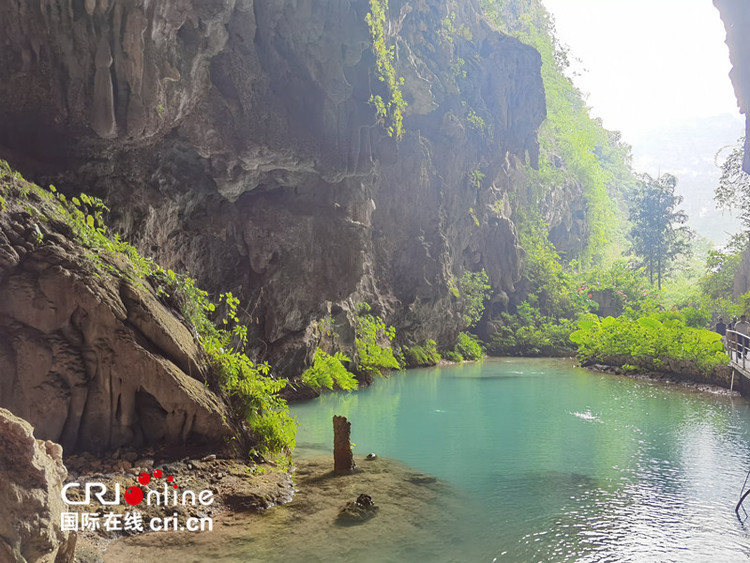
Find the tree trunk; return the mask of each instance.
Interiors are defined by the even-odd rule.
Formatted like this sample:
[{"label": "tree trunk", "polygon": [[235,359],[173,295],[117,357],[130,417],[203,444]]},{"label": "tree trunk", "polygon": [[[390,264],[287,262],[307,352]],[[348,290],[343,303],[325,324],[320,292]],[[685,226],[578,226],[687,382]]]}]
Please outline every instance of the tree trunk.
[{"label": "tree trunk", "polygon": [[658,285],[658,289],[661,290],[661,280],[662,274],[661,259],[659,259],[657,263],[657,268],[658,266],[657,273]]},{"label": "tree trunk", "polygon": [[334,441],[334,473],[340,475],[351,474],[356,469],[351,448],[350,438],[351,424],[345,417],[333,415]]}]

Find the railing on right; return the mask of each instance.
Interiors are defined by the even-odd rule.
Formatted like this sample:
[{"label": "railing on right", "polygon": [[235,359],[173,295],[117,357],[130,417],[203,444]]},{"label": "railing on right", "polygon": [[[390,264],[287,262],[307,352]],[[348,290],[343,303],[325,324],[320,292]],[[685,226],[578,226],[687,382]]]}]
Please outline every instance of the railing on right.
[{"label": "railing on right", "polygon": [[750,338],[746,335],[735,331],[727,330],[724,339],[725,349],[730,358],[732,367],[741,370],[746,377],[750,377],[750,361],[747,357],[750,352]]}]

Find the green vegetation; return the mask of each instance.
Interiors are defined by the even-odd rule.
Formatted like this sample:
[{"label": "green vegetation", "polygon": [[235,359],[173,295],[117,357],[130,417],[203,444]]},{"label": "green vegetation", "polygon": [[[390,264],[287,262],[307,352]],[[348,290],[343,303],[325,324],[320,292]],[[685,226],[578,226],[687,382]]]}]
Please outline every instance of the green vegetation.
[{"label": "green vegetation", "polygon": [[441,355],[438,351],[436,342],[431,339],[426,341],[424,346],[419,346],[403,347],[402,351],[405,359],[407,367],[430,366],[436,365],[441,360]]},{"label": "green vegetation", "polygon": [[690,252],[689,240],[694,236],[691,230],[684,225],[687,221],[687,215],[676,207],[682,202],[682,197],[675,194],[677,179],[669,173],[655,179],[644,173],[639,179],[639,187],[634,194],[630,214],[632,224],[630,235],[633,243],[632,252],[641,258],[641,265],[645,266],[652,286],[656,273],[658,289],[662,288],[662,277],[676,258]]},{"label": "green vegetation", "polygon": [[504,31],[535,47],[542,56],[542,73],[547,105],[547,119],[539,130],[540,151],[539,170],[528,168],[529,188],[527,208],[535,208],[553,188],[581,185],[587,206],[587,218],[590,228],[587,244],[579,260],[583,264],[592,266],[615,257],[625,248],[626,215],[624,197],[636,184],[630,168],[630,148],[621,142],[619,133],[604,130],[600,121],[591,118],[583,96],[566,74],[569,66],[567,50],[557,39],[552,19],[539,0],[482,0],[481,4],[488,20]]},{"label": "green vegetation", "polygon": [[489,130],[486,123],[484,119],[475,113],[473,110],[469,109],[467,113],[467,121],[469,125],[470,129],[477,131],[483,135],[489,134]]},{"label": "green vegetation", "polygon": [[397,139],[403,137],[403,117],[407,104],[402,94],[401,87],[404,83],[403,77],[397,77],[394,65],[395,59],[394,46],[387,46],[385,32],[386,15],[388,10],[388,0],[369,0],[370,11],[365,18],[369,28],[372,41],[372,47],[375,54],[379,81],[384,84],[387,92],[387,101],[379,94],[372,94],[369,101],[376,108],[376,117],[384,126],[388,135]]},{"label": "green vegetation", "polygon": [[494,355],[535,356],[549,356],[570,355],[575,351],[568,338],[575,327],[575,322],[569,319],[543,315],[538,309],[532,306],[527,302],[522,302],[517,308],[515,314],[502,313],[500,322],[496,324],[491,340],[488,345],[489,352]]},{"label": "green vegetation", "polygon": [[[209,299],[207,293],[197,287],[193,279],[162,268],[148,258],[141,256],[133,246],[121,240],[117,235],[109,237],[104,221],[107,208],[101,200],[84,194],[68,199],[53,186],[46,190],[26,181],[4,161],[0,161],[0,187],[10,201],[25,200],[30,208],[34,209],[40,223],[64,224],[70,236],[84,248],[90,261],[93,275],[118,277],[128,280],[146,290],[151,291],[167,305],[179,311],[198,338],[199,342],[207,354],[214,379],[206,383],[227,396],[235,413],[246,420],[255,444],[251,454],[266,457],[289,455],[294,447],[296,428],[285,401],[276,394],[286,385],[286,380],[277,380],[270,375],[271,368],[267,363],[255,364],[243,353],[247,342],[247,328],[239,323],[237,315],[239,300],[230,293],[220,295],[219,302],[225,312],[220,328],[210,318],[218,309]],[[37,223],[38,243],[46,243]]]},{"label": "green vegetation", "polygon": [[491,288],[489,284],[489,279],[483,268],[480,272],[465,271],[460,280],[459,285],[460,294],[464,304],[464,322],[467,327],[473,327],[481,318],[484,311],[484,301],[489,297]]},{"label": "green vegetation", "polygon": [[472,219],[473,222],[476,227],[480,227],[481,224],[479,220],[473,207],[469,207],[469,214]]},{"label": "green vegetation", "polygon": [[358,371],[370,375],[382,375],[386,370],[395,369],[400,369],[400,365],[394,355],[391,347],[391,343],[395,337],[395,329],[391,326],[386,326],[385,322],[378,316],[370,315],[371,307],[365,303],[359,303],[355,342],[359,358]]},{"label": "green vegetation", "polygon": [[583,318],[579,323],[579,330],[572,333],[570,339],[578,345],[578,358],[583,364],[600,363],[615,365],[626,364],[647,370],[672,372],[681,370],[680,364],[688,364],[687,369],[697,368],[702,374],[707,374],[717,366],[727,364],[728,358],[724,352],[720,334],[711,331],[690,326],[685,314],[660,312],[646,316],[624,315],[617,318],[609,317],[601,319],[593,315]]},{"label": "green vegetation", "polygon": [[483,353],[482,348],[478,340],[475,336],[465,332],[459,333],[457,344],[455,347],[454,353],[464,360],[481,360],[483,357]]},{"label": "green vegetation", "polygon": [[457,57],[452,64],[453,75],[457,78],[467,78],[467,72],[465,66],[466,61],[461,57]]},{"label": "green vegetation", "polygon": [[460,354],[451,350],[442,352],[442,358],[448,361],[456,363],[461,363],[465,360]]},{"label": "green vegetation", "polygon": [[349,391],[357,389],[358,385],[354,375],[346,369],[343,362],[351,362],[350,358],[338,352],[332,356],[319,348],[315,352],[313,365],[304,372],[301,376],[302,382],[314,389],[319,389],[323,388],[330,389],[337,387],[343,390]]},{"label": "green vegetation", "polygon": [[[535,47],[542,57],[542,74],[547,104],[547,119],[539,131],[540,154],[538,171],[527,167],[528,186],[511,196],[516,208],[520,245],[524,250],[522,278],[504,313],[494,312],[486,325],[491,338],[487,347],[492,354],[552,355],[572,352],[569,336],[581,315],[617,316],[625,314],[647,316],[666,307],[682,310],[684,325],[704,326],[711,321],[711,311],[733,311],[731,304],[716,299],[721,292],[725,295],[739,259],[739,253],[711,251],[708,269],[700,284],[694,268],[683,268],[686,232],[681,227],[684,217],[677,209],[678,199],[674,197],[674,178],[667,176],[654,180],[633,174],[629,147],[621,141],[619,133],[604,130],[599,121],[591,118],[583,97],[570,80],[567,49],[556,38],[553,21],[539,0],[480,0],[488,20],[504,31]],[[586,203],[584,218],[590,230],[582,252],[568,250],[564,256],[551,244],[545,214],[549,196],[563,187],[574,195],[580,188]],[[653,274],[658,287],[670,263],[678,270],[695,276],[689,281],[672,282],[662,291],[648,287],[643,276]],[[643,261],[626,263],[622,258],[629,248]],[[738,200],[737,192],[726,192],[722,201]],[[628,225],[630,208],[634,229]],[[658,192],[658,196],[651,199],[649,192]]]},{"label": "green vegetation", "polygon": [[722,172],[719,183],[715,191],[715,200],[718,207],[736,212],[746,230],[750,230],[750,176],[742,170],[745,137],[741,137],[731,150],[728,156],[721,165]]},{"label": "green vegetation", "polygon": [[[474,188],[479,189],[482,187],[482,182],[485,178],[485,174],[483,173],[478,169],[473,169],[470,173],[470,178],[471,184]],[[472,211],[473,213],[473,208]]]}]

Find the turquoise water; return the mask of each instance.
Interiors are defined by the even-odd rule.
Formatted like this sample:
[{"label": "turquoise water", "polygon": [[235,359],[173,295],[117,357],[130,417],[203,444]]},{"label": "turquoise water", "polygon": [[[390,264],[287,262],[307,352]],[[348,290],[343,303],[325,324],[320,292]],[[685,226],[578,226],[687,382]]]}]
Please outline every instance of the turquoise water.
[{"label": "turquoise water", "polygon": [[[410,560],[435,560],[435,546],[446,541],[445,560],[498,561],[733,561],[750,558],[750,535],[733,511],[750,464],[750,404],[744,399],[703,393],[679,387],[592,373],[560,360],[496,359],[477,364],[416,370],[396,374],[354,394],[330,393],[292,409],[299,422],[298,456],[331,452],[333,414],[346,415],[352,423],[352,438],[357,454],[372,452],[401,461],[444,482],[461,497],[461,510],[456,512],[448,540],[444,529],[437,530],[427,546],[410,546]],[[365,525],[377,525],[377,518]]]}]

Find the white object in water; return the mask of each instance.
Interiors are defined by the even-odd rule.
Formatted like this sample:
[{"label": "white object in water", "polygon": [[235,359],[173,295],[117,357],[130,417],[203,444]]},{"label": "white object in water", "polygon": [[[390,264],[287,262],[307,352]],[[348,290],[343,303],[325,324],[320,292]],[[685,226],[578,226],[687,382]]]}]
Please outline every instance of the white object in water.
[{"label": "white object in water", "polygon": [[585,410],[587,411],[581,412],[571,412],[570,414],[579,418],[586,421],[602,423],[602,421],[593,414],[591,413],[590,409]]}]

